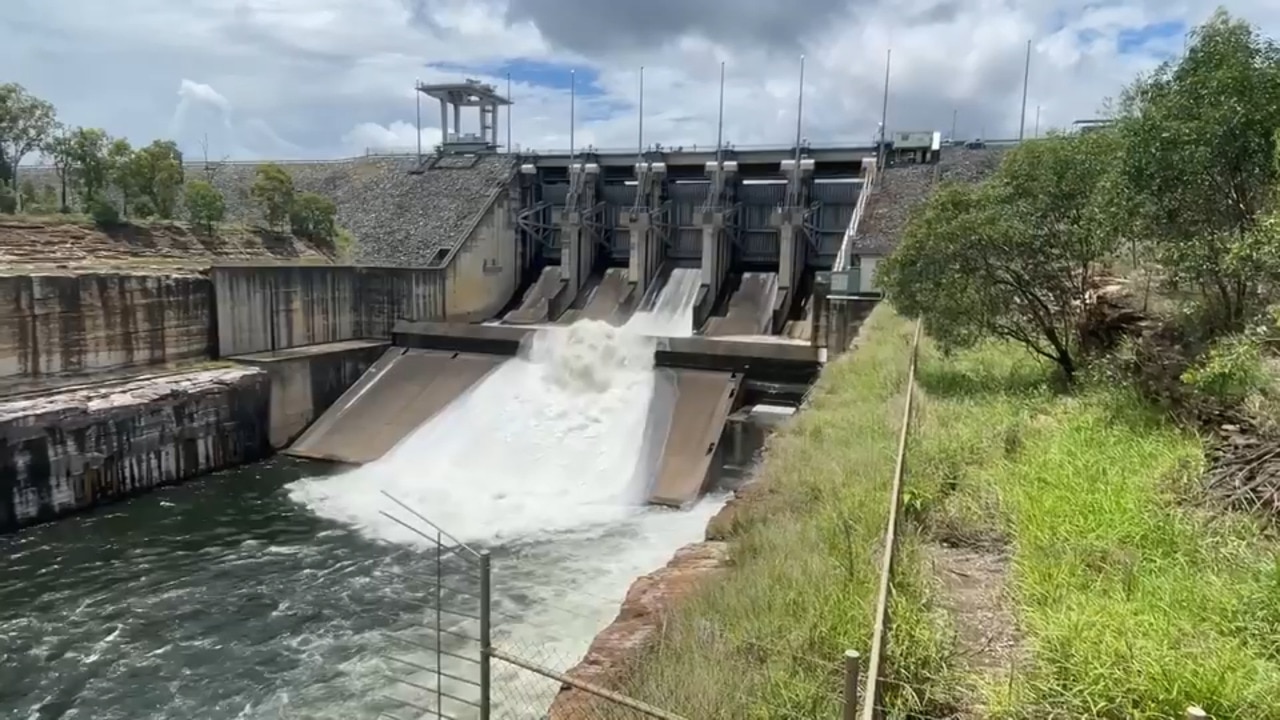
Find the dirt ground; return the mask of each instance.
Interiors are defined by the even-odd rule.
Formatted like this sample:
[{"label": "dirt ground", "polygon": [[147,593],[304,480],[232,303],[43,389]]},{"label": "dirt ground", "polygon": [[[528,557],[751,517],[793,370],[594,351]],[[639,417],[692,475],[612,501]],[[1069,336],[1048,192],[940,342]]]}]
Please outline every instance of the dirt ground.
[{"label": "dirt ground", "polygon": [[250,263],[332,263],[329,251],[292,236],[238,225],[224,225],[211,235],[195,231],[185,223],[161,222],[126,224],[107,230],[99,229],[87,220],[57,216],[47,217],[0,216],[0,271],[8,274],[57,269],[65,270],[142,269],[158,270],[203,269],[213,264]]}]

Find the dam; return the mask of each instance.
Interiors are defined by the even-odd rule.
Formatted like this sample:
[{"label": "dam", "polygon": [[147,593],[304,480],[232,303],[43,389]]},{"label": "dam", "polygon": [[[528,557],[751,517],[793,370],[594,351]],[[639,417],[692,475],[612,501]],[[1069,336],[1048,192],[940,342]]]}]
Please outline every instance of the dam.
[{"label": "dam", "polygon": [[[339,221],[357,234],[353,265],[296,247],[176,248],[89,232],[78,246],[23,243],[38,227],[0,221],[0,393],[0,531],[8,553],[0,568],[0,673],[19,680],[0,690],[0,714],[46,717],[68,712],[150,718],[374,717],[383,712],[385,635],[414,639],[447,628],[422,621],[421,597],[430,592],[431,549],[383,515],[388,494],[403,500],[459,539],[493,553],[494,603],[506,640],[545,652],[564,671],[613,614],[631,579],[665,562],[674,548],[700,537],[706,521],[748,471],[767,429],[800,406],[824,362],[847,349],[860,321],[880,299],[874,272],[898,230],[887,207],[915,203],[937,180],[971,166],[982,153],[943,145],[931,134],[893,148],[784,146],[770,149],[512,154],[470,138],[426,154],[287,166],[301,189],[338,193]],[[216,178],[233,207],[252,180],[252,166],[228,166]],[[546,682],[519,717],[541,717],[560,686]]]}]

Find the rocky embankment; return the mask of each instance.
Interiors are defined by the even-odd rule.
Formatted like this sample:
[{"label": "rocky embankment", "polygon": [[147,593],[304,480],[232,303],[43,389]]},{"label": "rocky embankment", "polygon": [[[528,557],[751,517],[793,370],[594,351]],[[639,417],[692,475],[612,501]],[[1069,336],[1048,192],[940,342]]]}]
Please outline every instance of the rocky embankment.
[{"label": "rocky embankment", "polygon": [[[596,636],[581,661],[566,673],[571,678],[598,688],[617,691],[625,687],[628,672],[639,656],[652,645],[671,611],[709,581],[713,580],[730,565],[729,540],[733,533],[738,513],[768,492],[765,486],[752,483],[743,486],[707,524],[704,540],[681,547],[663,568],[635,580],[630,587],[613,622]],[[608,717],[609,703],[587,692],[566,685],[558,693],[547,715],[547,720],[579,720],[590,717]]]},{"label": "rocky embankment", "polygon": [[[353,260],[362,264],[419,267],[431,264],[441,249],[453,246],[484,207],[491,193],[510,179],[516,162],[508,155],[444,156],[427,161],[424,172],[411,174],[418,166],[417,157],[372,157],[326,162],[280,162],[293,178],[297,191],[318,193],[333,200],[337,208],[339,225],[350,230],[356,239]],[[203,163],[187,164],[186,178],[202,179],[212,175],[213,183],[225,196],[228,221],[251,224],[261,223],[261,213],[249,195],[259,165],[252,163],[223,163],[207,173]],[[25,169],[25,179],[58,187],[56,175],[48,168]]]},{"label": "rocky embankment", "polygon": [[1004,150],[993,148],[975,149],[957,148],[943,148],[938,165],[909,165],[887,168],[881,172],[877,187],[873,190],[859,227],[859,235],[855,240],[855,250],[866,254],[887,255],[895,247],[912,212],[928,199],[936,183],[945,181],[978,182],[986,178],[998,166]]},{"label": "rocky embankment", "polygon": [[[417,165],[416,158],[364,158],[341,162],[285,165],[300,191],[315,192],[332,199],[338,208],[338,223],[352,232],[357,241],[353,260],[365,264],[420,267],[431,263],[439,251],[459,241],[473,219],[482,211],[490,193],[510,179],[515,161],[507,156],[444,156],[432,162],[422,174],[409,174]],[[257,166],[248,163],[222,166],[215,176],[215,183],[227,198],[228,210],[236,219],[253,220],[258,214],[248,194]]]}]

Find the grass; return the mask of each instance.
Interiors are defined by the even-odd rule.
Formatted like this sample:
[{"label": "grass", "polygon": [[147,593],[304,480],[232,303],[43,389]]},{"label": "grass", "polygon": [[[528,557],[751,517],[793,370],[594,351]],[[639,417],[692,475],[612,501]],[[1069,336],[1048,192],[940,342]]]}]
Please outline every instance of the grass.
[{"label": "grass", "polygon": [[1122,390],[1087,386],[1068,396],[1052,391],[1045,367],[1010,347],[994,345],[945,358],[926,346],[917,376],[924,391],[910,459],[909,502],[914,521],[934,537],[962,544],[1004,539],[1012,551],[1012,594],[1029,659],[1006,680],[975,688],[991,716],[998,718],[1179,718],[1188,705],[1200,705],[1214,718],[1280,719],[1280,553],[1260,528],[1247,518],[1191,509],[1201,465],[1200,440],[1170,424]]},{"label": "grass", "polygon": [[[883,304],[869,317],[857,350],[830,364],[815,389],[811,406],[771,438],[758,481],[759,492],[742,505],[730,532],[732,570],[673,613],[660,638],[638,665],[626,691],[638,698],[697,720],[839,717],[842,655],[847,649],[867,650],[871,636],[883,533],[906,380],[912,327]],[[926,579],[915,574],[918,539],[909,535],[902,543],[905,570],[899,582],[894,610],[902,633],[912,639],[897,646],[891,662],[912,686],[946,689],[946,629],[925,601]],[[917,698],[893,697],[892,702],[914,701],[925,707],[939,707],[945,699],[927,694]]]}]

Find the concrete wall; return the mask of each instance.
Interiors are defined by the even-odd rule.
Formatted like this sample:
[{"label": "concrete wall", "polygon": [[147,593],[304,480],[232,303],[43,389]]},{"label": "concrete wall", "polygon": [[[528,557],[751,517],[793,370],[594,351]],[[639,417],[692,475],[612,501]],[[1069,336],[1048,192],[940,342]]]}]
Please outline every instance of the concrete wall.
[{"label": "concrete wall", "polygon": [[100,372],[205,357],[211,350],[212,303],[210,282],[198,275],[165,275],[94,273],[90,274],[42,274],[0,277],[0,384],[8,385],[55,376]]},{"label": "concrete wall", "polygon": [[388,338],[396,319],[443,319],[445,312],[445,286],[442,271],[422,269],[369,268],[349,266],[224,266],[211,270],[216,299],[218,354],[223,357],[360,338]]},{"label": "concrete wall", "polygon": [[287,446],[339,398],[385,351],[390,343],[365,340],[352,340],[296,349],[237,356],[233,360],[264,370],[270,375],[269,423],[269,438],[272,448],[278,450]]},{"label": "concrete wall", "polygon": [[456,322],[473,322],[491,319],[511,300],[520,284],[521,259],[511,224],[510,193],[504,190],[494,201],[481,217],[443,272],[446,297],[445,306],[447,319]]},{"label": "concrete wall", "polygon": [[99,505],[172,482],[264,457],[269,451],[267,425],[269,374],[256,368],[240,367],[205,370],[111,384],[0,404],[0,532]]}]

